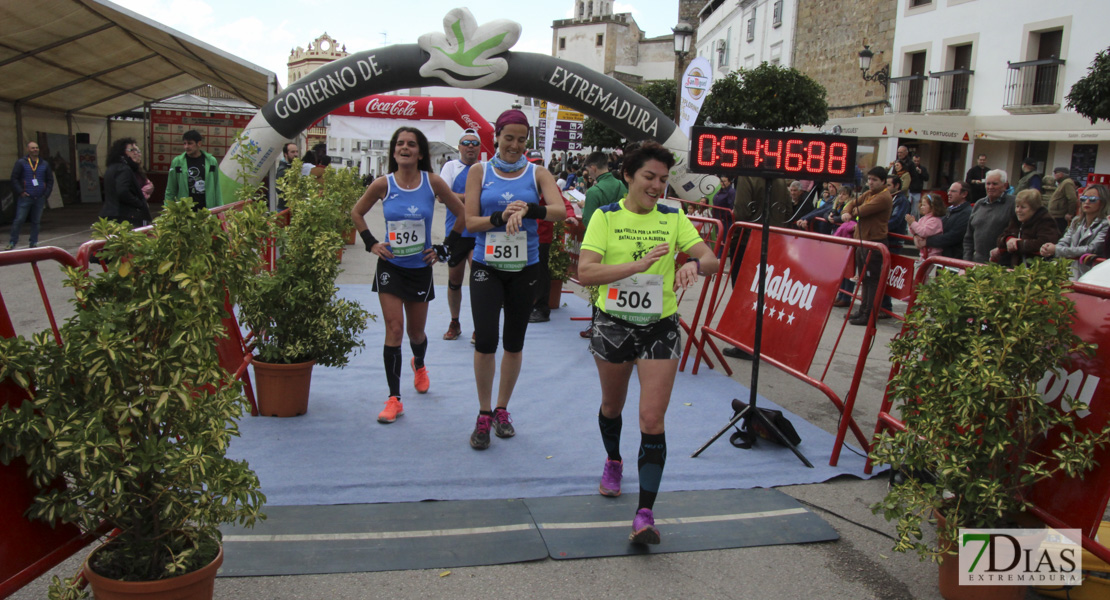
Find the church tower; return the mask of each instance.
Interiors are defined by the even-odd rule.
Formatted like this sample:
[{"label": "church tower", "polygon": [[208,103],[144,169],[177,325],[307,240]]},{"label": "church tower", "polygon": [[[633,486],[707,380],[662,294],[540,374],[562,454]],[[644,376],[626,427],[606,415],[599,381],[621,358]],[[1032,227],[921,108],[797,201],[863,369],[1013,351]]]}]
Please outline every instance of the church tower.
[{"label": "church tower", "polygon": [[[299,46],[293,49],[287,61],[288,75],[287,83],[291,84],[325,64],[349,55],[344,44],[340,49],[339,44],[325,32],[308,45],[307,49]],[[327,138],[327,131],[325,127],[311,127],[305,132],[306,138],[305,152],[317,143],[326,142]]]}]

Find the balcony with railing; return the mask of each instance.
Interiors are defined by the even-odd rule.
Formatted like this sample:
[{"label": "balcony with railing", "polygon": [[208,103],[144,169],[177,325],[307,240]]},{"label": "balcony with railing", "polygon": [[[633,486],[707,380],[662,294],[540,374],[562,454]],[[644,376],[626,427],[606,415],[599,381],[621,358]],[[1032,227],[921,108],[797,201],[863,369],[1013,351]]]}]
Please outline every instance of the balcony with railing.
[{"label": "balcony with railing", "polygon": [[909,75],[890,79],[890,92],[891,110],[895,113],[923,113],[925,108],[924,100],[929,78],[924,75]]},{"label": "balcony with railing", "polygon": [[968,104],[971,80],[975,71],[968,69],[957,69],[946,71],[929,73],[930,80],[928,94],[927,112],[933,114],[965,115],[969,113]]},{"label": "balcony with railing", "polygon": [[1008,64],[1009,68],[1005,90],[1003,109],[1012,114],[1044,114],[1057,112],[1061,105],[1062,79],[1064,75],[1065,60],[1055,58],[1050,58]]}]

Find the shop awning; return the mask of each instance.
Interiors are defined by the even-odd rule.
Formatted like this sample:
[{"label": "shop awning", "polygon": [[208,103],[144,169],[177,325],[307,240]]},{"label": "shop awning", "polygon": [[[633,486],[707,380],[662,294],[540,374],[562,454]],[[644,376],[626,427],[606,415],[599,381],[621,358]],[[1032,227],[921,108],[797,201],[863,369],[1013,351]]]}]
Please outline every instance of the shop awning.
[{"label": "shop awning", "polygon": [[1110,129],[1092,129],[1081,130],[981,130],[976,132],[976,139],[1018,141],[1063,141],[1076,143],[1110,141]]},{"label": "shop awning", "polygon": [[277,84],[274,73],[104,0],[39,0],[0,2],[0,101],[68,113],[107,117],[139,108],[144,104],[176,95],[204,84],[215,86],[256,106],[265,105]]}]

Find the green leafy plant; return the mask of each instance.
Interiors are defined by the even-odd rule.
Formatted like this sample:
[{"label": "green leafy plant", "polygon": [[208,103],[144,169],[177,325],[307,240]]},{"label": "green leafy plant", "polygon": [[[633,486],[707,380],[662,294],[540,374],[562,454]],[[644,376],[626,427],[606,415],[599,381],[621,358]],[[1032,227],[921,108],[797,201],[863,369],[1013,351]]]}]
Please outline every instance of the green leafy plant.
[{"label": "green leafy plant", "polygon": [[828,111],[825,88],[817,82],[797,69],[763,63],[754,69],[740,69],[714,81],[696,122],[699,126],[711,122],[719,125],[742,126],[764,130],[794,129],[806,125],[821,126],[827,121]]},{"label": "green leafy plant", "polygon": [[343,244],[339,231],[344,216],[338,203],[316,193],[315,181],[308,183],[304,177],[287,174],[280,183],[290,211],[289,226],[279,227],[273,217],[266,222],[267,236],[273,240],[279,256],[273,270],[262,270],[249,280],[239,297],[240,318],[255,334],[253,345],[257,358],[265,363],[288,364],[314,360],[321,366],[345,367],[352,351],[364,345],[361,336],[368,318],[376,318],[356,302],[340,298],[335,283],[339,267],[338,253]]},{"label": "green leafy plant", "polygon": [[558,280],[564,283],[569,279],[570,275],[569,271],[571,262],[566,246],[565,223],[561,221],[554,223],[553,230],[553,239],[549,251],[549,257],[548,261],[549,271],[552,280]]},{"label": "green leafy plant", "polygon": [[313,196],[321,196],[336,206],[337,210],[335,214],[337,231],[344,233],[355,227],[350,218],[350,211],[364,190],[361,179],[355,170],[350,168],[338,169],[329,168],[325,170],[322,183],[310,175],[302,175],[300,169],[302,162],[298,157],[291,165],[277,185],[284,198],[294,198],[303,199]]},{"label": "green leafy plant", "polygon": [[[40,490],[28,512],[29,517],[75,524],[87,532],[104,525],[120,531],[105,548],[93,555],[92,567],[105,577],[133,581],[157,580],[190,572],[211,563],[218,551],[221,523],[255,524],[265,499],[256,476],[244,461],[229,460],[224,454],[246,407],[240,384],[219,364],[215,341],[226,336],[224,325],[226,291],[259,266],[259,254],[251,249],[249,236],[231,237],[222,231],[218,219],[207,211],[195,212],[189,199],[169,202],[156,220],[153,236],[102,219],[94,227],[94,238],[106,240],[97,256],[109,266],[107,272],[66,269],[67,285],[74,289],[74,315],[62,325],[60,346],[49,333],[0,340],[0,380],[10,378],[27,392],[28,399],[17,407],[0,407],[0,462],[24,458],[29,476]],[[78,597],[71,580],[55,581],[52,597]],[[241,232],[238,213],[227,217]]]},{"label": "green leafy plant", "polygon": [[[872,509],[897,525],[896,551],[916,550],[921,557],[936,560],[955,549],[942,540],[953,540],[958,529],[1002,527],[1029,505],[1023,496],[1033,484],[1062,471],[1072,478],[1093,467],[1093,449],[1106,444],[1110,428],[1088,432],[1078,428],[1076,413],[1086,410],[1086,405],[1066,395],[1061,404],[1066,410],[1045,403],[1036,387],[1047,371],[1061,376],[1074,357],[1090,356],[1092,350],[1069,327],[1075,313],[1074,304],[1063,295],[1068,285],[1068,266],[1058,261],[1034,261],[1010,271],[996,265],[977,266],[962,276],[945,271],[919,288],[915,308],[907,316],[905,330],[890,343],[891,355],[900,367],[888,385],[891,395],[901,400],[900,413],[906,430],[882,434],[875,442],[870,457],[876,464],[888,464],[903,476]],[[938,533],[939,544],[924,539],[923,522],[936,523],[937,514],[945,521]],[[1062,431],[1063,444],[1054,448],[1041,447],[1046,434],[1052,430]]]},{"label": "green leafy plant", "polygon": [[1097,53],[1086,75],[1074,84],[1066,98],[1066,106],[1090,120],[1093,125],[1098,119],[1110,121],[1110,48]]}]

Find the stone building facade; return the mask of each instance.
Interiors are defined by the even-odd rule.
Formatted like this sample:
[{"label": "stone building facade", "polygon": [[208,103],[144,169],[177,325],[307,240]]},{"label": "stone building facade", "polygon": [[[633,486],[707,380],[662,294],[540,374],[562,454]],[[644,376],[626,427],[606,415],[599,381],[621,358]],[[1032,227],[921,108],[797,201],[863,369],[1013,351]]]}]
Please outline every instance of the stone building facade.
[{"label": "stone building facade", "polygon": [[[299,46],[293,49],[287,61],[288,75],[287,84],[291,84],[325,64],[349,55],[344,44],[341,48],[338,43],[325,32],[308,45],[307,49]],[[312,127],[305,131],[305,150],[311,149],[315,144],[327,142],[327,132],[326,127]]]},{"label": "stone building facade", "polygon": [[876,81],[866,82],[861,77],[858,54],[866,42],[875,54],[870,72],[876,72],[891,63],[898,0],[797,0],[797,15],[792,66],[818,81],[827,91],[829,118],[883,114],[886,101],[883,86]]},{"label": "stone building facade", "polygon": [[552,56],[578,63],[615,78],[632,87],[651,80],[670,79],[674,72],[673,35],[647,38],[630,13],[612,13],[612,0],[578,1],[574,2],[575,17],[553,21]]}]

